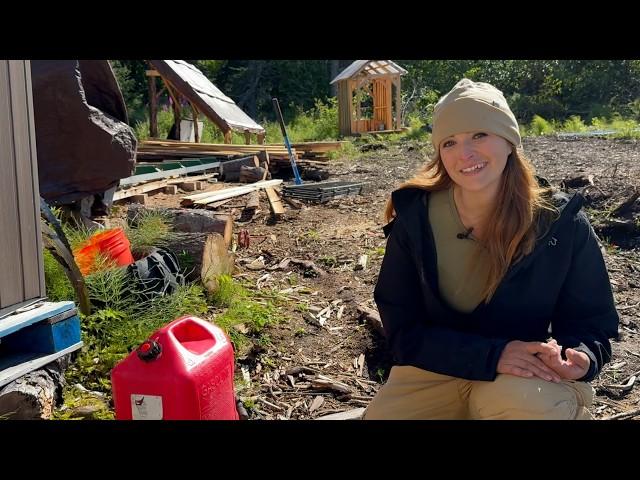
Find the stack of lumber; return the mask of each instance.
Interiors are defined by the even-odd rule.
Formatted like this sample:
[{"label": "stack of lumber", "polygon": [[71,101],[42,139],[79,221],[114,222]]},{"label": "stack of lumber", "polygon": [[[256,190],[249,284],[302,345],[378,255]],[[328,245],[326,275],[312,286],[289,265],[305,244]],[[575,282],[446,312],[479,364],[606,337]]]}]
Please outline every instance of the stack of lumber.
[{"label": "stack of lumber", "polygon": [[178,158],[191,157],[214,156],[239,156],[256,155],[262,151],[266,151],[270,158],[279,158],[288,159],[288,153],[286,148],[283,144],[273,145],[246,145],[224,144],[182,142],[170,140],[159,141],[157,140],[142,141],[137,150],[137,159],[153,159]]}]

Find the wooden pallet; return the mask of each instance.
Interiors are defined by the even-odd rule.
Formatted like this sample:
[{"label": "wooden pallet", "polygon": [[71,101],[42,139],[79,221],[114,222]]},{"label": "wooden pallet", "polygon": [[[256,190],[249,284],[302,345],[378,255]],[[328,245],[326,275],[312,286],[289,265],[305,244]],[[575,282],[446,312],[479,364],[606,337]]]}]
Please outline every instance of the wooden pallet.
[{"label": "wooden pallet", "polygon": [[80,322],[74,302],[43,302],[35,305],[31,308],[16,314],[7,316],[0,320],[0,388],[23,375],[41,367],[66,354],[82,347],[83,343],[80,339]]}]

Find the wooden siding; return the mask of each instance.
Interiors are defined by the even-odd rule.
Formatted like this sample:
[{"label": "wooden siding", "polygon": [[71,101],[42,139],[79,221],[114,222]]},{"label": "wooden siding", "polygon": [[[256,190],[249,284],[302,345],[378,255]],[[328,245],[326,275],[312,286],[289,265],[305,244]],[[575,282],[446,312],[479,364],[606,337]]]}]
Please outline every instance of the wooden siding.
[{"label": "wooden siding", "polygon": [[339,124],[339,131],[342,136],[349,136],[352,132],[352,94],[347,80],[338,82],[338,102]]},{"label": "wooden siding", "polygon": [[0,316],[24,303],[45,296],[45,290],[40,228],[39,197],[31,83],[30,62],[19,60],[0,60],[0,159],[2,170],[0,180]]}]

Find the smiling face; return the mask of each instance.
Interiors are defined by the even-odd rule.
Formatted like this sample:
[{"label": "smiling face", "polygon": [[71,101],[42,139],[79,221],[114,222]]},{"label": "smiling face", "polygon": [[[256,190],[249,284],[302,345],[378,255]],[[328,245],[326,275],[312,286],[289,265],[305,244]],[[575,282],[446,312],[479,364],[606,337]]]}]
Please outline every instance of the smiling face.
[{"label": "smiling face", "polygon": [[464,190],[472,192],[485,192],[496,193],[498,188],[500,179],[506,165],[507,159],[512,150],[511,144],[500,136],[479,131],[461,133],[450,136],[442,140],[439,146],[440,154],[444,167],[452,180]]}]

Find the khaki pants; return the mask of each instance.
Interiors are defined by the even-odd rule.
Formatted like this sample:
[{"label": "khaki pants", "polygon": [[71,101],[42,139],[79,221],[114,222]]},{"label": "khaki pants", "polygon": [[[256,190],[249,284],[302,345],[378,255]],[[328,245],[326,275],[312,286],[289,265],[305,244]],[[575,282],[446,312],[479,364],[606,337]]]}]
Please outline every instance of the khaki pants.
[{"label": "khaki pants", "polygon": [[494,381],[472,381],[435,373],[410,366],[394,366],[386,383],[379,391],[366,410],[363,418],[367,420],[374,419],[394,419],[398,420],[421,419],[546,419],[550,420],[571,419],[593,419],[587,408],[592,404],[594,392],[589,383],[566,380],[558,384],[537,378],[525,378],[500,373]]}]

